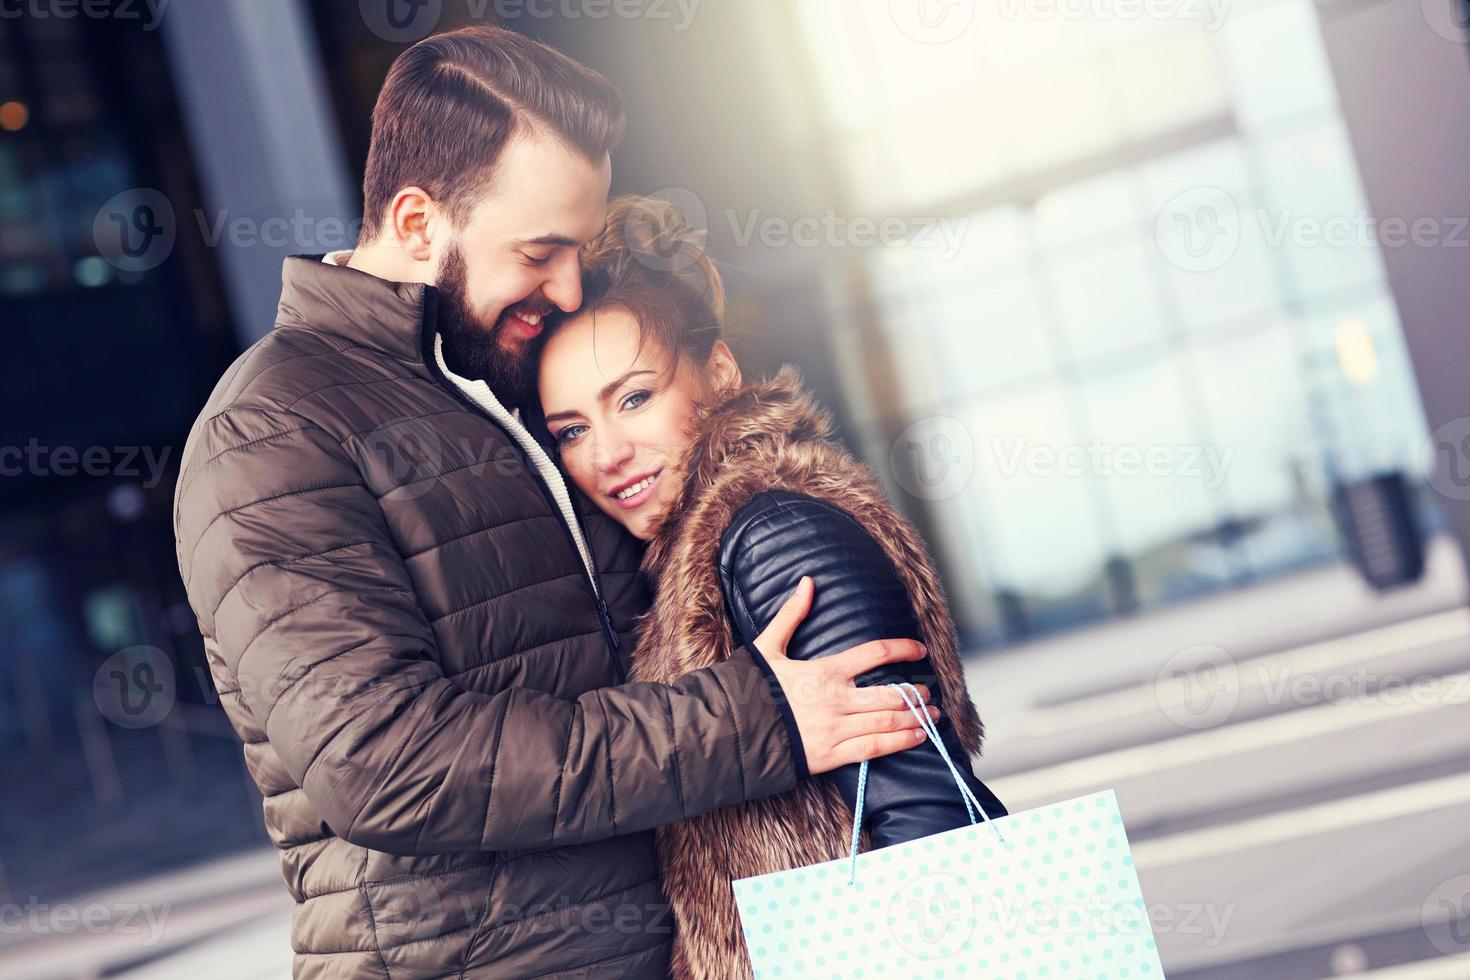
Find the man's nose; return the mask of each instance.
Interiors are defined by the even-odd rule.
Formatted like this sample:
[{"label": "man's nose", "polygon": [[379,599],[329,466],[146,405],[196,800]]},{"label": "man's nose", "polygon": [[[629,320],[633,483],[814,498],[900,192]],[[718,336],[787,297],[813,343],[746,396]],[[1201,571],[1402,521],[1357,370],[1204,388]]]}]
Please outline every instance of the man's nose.
[{"label": "man's nose", "polygon": [[580,263],[574,251],[565,260],[556,264],[552,275],[543,287],[543,295],[564,313],[575,312],[581,305],[582,297]]}]

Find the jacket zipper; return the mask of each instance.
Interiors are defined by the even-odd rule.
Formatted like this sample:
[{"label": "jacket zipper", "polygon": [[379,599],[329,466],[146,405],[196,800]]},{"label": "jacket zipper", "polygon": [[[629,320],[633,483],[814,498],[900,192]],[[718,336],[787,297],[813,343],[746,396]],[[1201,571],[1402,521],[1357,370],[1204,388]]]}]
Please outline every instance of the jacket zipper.
[{"label": "jacket zipper", "polygon": [[[513,435],[497,420],[444,376],[430,348],[424,362],[436,384],[501,431],[521,457],[525,467],[533,476],[552,512],[557,515],[557,522],[562,528],[574,553],[580,558],[580,550],[571,529],[567,524],[548,484]],[[574,498],[569,493],[572,515],[582,533],[588,552],[591,588],[605,644],[612,658],[620,683],[628,679],[619,651],[621,645],[603,597],[600,573],[591,541],[577,511]],[[432,336],[427,330],[424,335]]]},{"label": "jacket zipper", "polygon": [[[602,628],[605,642],[612,655],[622,682],[627,679],[621,658],[618,653],[621,643],[616,631],[611,622],[610,614],[604,599],[600,571],[592,541],[576,505],[576,498],[569,489],[569,502],[573,517],[585,543],[590,564],[590,576],[595,602]],[[553,510],[560,514],[560,508],[538,469],[527,460],[527,465],[536,475],[538,484]],[[559,521],[572,544],[576,551],[576,541],[570,529],[563,521]],[[565,483],[566,474],[557,467]],[[517,443],[517,449],[524,455]]]},{"label": "jacket zipper", "polygon": [[[568,493],[570,508],[587,549],[590,566],[592,588],[605,643],[613,660],[620,683],[628,681],[627,673],[619,651],[621,646],[620,640],[614,627],[605,601],[600,572],[593,543],[576,505],[576,498],[569,488]],[[527,460],[528,467],[536,473],[538,484],[553,510],[561,513],[549,487],[541,477],[540,472]],[[576,540],[564,522],[560,522],[576,551]],[[566,482],[566,475],[553,459],[553,464]]]}]

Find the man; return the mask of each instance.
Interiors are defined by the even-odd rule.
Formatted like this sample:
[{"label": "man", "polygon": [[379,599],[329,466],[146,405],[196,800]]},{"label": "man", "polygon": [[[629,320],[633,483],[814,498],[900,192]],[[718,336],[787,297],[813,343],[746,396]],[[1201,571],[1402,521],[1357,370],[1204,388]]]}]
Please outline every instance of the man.
[{"label": "man", "polygon": [[632,620],[647,608],[633,541],[568,487],[511,410],[527,393],[526,349],[546,312],[580,305],[578,246],[601,228],[622,112],[615,90],[598,74],[511,32],[480,28],[428,38],[396,60],[374,110],[361,243],[350,255],[287,260],[276,329],[240,357],[218,385],[190,434],[176,497],[175,526],[180,566],[223,705],[241,739],[296,908],[292,936],[296,977],[661,976],[667,971],[670,927],[657,876],[651,827],[786,789],[805,776],[914,745],[920,737],[894,690],[853,687],[852,678],[882,664],[924,656],[912,641],[882,641],[806,664],[783,653],[812,596],[806,585],[767,631],[732,659],[668,685],[625,683]]}]

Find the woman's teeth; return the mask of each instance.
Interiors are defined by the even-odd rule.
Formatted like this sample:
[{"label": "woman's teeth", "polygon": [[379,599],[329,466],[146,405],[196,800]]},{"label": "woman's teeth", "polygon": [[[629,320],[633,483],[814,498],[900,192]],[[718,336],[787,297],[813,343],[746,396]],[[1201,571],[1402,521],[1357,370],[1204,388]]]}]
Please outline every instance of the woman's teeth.
[{"label": "woman's teeth", "polygon": [[654,474],[622,490],[615,493],[614,497],[619,500],[624,500],[638,493],[650,486],[656,481],[658,474]]},{"label": "woman's teeth", "polygon": [[514,315],[528,324],[533,326],[539,324],[542,317],[539,313],[518,312]]}]

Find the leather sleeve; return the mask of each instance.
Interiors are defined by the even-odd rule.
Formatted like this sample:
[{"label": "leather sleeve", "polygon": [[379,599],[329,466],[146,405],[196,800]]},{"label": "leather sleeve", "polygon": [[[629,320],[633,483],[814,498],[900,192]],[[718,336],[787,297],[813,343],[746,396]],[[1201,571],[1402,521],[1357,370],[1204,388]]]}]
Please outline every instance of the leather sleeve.
[{"label": "leather sleeve", "polygon": [[[768,624],[803,575],[813,576],[815,587],[814,605],[786,652],[797,660],[835,654],[873,639],[922,637],[905,589],[880,545],[846,512],[809,496],[780,490],[761,493],[736,514],[720,543],[720,572],[726,603],[741,641],[749,642]],[[931,742],[870,761],[864,806],[865,823],[877,848],[969,825],[971,819],[949,769]],[[1005,815],[1005,808],[975,775],[946,714],[937,725],[950,754],[973,793],[991,817]],[[857,678],[861,687],[902,680],[929,685],[933,702],[940,702],[938,682],[928,659],[886,666]],[[860,767],[854,763],[829,774],[850,804],[854,803]]]},{"label": "leather sleeve", "polygon": [[334,833],[352,844],[402,854],[534,848],[581,843],[639,831],[795,786],[796,774],[782,717],[759,666],[743,653],[670,684],[634,683],[594,690],[571,700],[513,684],[494,691],[467,690],[445,676],[432,630],[398,547],[350,452],[332,435],[298,417],[279,411],[221,412],[196,434],[181,474],[175,522],[182,576],[202,629],[219,653],[210,664],[227,711],[250,742],[268,738],[290,776]]}]

